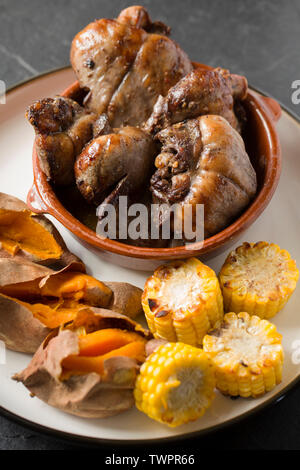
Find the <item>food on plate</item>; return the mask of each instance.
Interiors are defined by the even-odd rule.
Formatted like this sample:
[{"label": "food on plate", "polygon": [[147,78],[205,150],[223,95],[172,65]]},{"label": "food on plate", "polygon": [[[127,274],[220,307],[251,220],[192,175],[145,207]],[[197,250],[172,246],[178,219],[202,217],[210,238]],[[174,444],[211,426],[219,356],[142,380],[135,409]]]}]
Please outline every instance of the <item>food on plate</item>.
[{"label": "food on plate", "polygon": [[0,192],[0,340],[4,341],[7,347],[14,350],[27,353],[34,353],[51,329],[58,327],[62,324],[73,319],[79,310],[86,306],[92,306],[105,308],[125,314],[133,318],[142,312],[141,298],[142,290],[130,284],[122,282],[111,282],[106,284],[85,273],[85,266],[76,256],[69,252],[61,236],[54,226],[46,217],[33,214],[21,200]]},{"label": "food on plate", "polygon": [[204,115],[210,114],[223,116],[230,123],[233,128],[240,131],[241,125],[236,116],[234,107],[236,103],[242,100],[246,97],[248,87],[246,78],[238,75],[230,74],[228,70],[220,68],[209,70],[197,68],[184,77],[171,88],[165,97],[160,96],[155,104],[151,115],[144,127],[147,131],[155,134],[165,128],[182,121]]},{"label": "food on plate", "polygon": [[142,290],[128,283],[114,282],[106,284],[84,273],[66,270],[54,271],[46,267],[21,259],[0,258],[0,340],[4,341],[9,349],[27,353],[34,353],[50,331],[69,321],[73,320],[79,311],[86,306],[92,306],[104,308],[128,315],[133,318],[142,312],[141,299]]},{"label": "food on plate", "polygon": [[104,199],[103,206],[109,202],[115,205],[118,201],[119,195],[129,195],[145,188],[149,180],[153,168],[156,151],[156,147],[150,136],[142,130],[134,127],[126,126],[106,135],[101,135],[90,142],[84,149],[77,159],[75,166],[75,172],[76,182],[79,190],[85,199],[89,202],[98,204]]},{"label": "food on plate", "polygon": [[257,186],[256,174],[248,157],[242,137],[223,117],[214,115],[207,115],[172,125],[157,134],[156,138],[161,144],[161,153],[156,157],[155,164],[157,169],[151,179],[151,189],[154,201],[171,205],[177,202],[178,206],[175,211],[178,220],[184,220],[184,208],[192,205],[193,211],[185,219],[192,218],[192,227],[195,232],[196,216],[196,204],[204,204],[204,234],[205,238],[213,235],[227,226],[246,208],[255,195]]},{"label": "food on plate", "polygon": [[64,268],[71,265],[75,269],[79,271],[85,271],[85,267],[79,258],[73,254],[69,252],[61,236],[55,227],[47,218],[42,215],[37,215],[30,211],[24,202],[10,195],[4,193],[0,193],[0,258],[7,257],[17,257],[25,258],[36,263],[49,266],[56,270]]},{"label": "food on plate", "polygon": [[34,264],[28,263],[18,260],[0,259],[0,269],[4,269],[0,277],[0,294],[14,298],[37,303],[46,303],[52,306],[57,311],[65,307],[72,308],[82,307],[82,304],[92,306],[106,308],[125,315],[131,318],[137,317],[142,311],[141,299],[142,291],[141,289],[131,284],[123,282],[102,282],[87,274],[75,271],[55,271],[43,268]]},{"label": "food on plate", "polygon": [[[259,397],[273,389],[282,379],[283,353],[281,338],[274,325],[266,320],[281,310],[295,289],[299,274],[296,264],[287,251],[267,242],[245,243],[227,256],[218,279],[213,270],[194,257],[160,266],[145,283],[144,291],[126,282],[103,282],[87,274],[84,264],[68,250],[58,231],[44,216],[35,214],[20,200],[0,192],[0,338],[10,350],[35,354],[28,366],[12,378],[24,385],[32,395],[52,406],[71,414],[88,418],[105,418],[130,409],[133,405],[154,420],[172,427],[198,419],[212,403],[215,387],[228,396]],[[175,218],[195,230],[197,205],[204,204],[204,238],[211,237],[232,223],[252,201],[258,191],[257,177],[243,140],[247,106],[242,107],[248,88],[247,79],[222,68],[211,69],[193,64],[185,53],[169,36],[171,28],[159,21],[153,22],[144,6],[133,6],[123,10],[116,19],[98,19],[88,25],[74,37],[71,48],[71,63],[80,84],[68,88],[67,97],[46,98],[35,102],[27,109],[26,116],[36,133],[35,145],[40,167],[61,200],[71,199],[65,207],[77,206],[94,225],[103,217],[108,203],[118,208],[120,196],[129,196],[129,202],[139,202],[149,209],[152,203],[170,209],[176,202],[174,217],[169,218],[172,240],[159,239],[136,241],[131,234],[126,242],[153,248],[175,245]],[[150,331],[133,321],[144,310]],[[191,209],[188,222],[183,218],[187,207]],[[183,236],[179,243],[195,241]],[[165,216],[164,212],[159,220],[160,229]]]},{"label": "food on plate", "polygon": [[[71,301],[75,303],[82,303],[98,307],[107,307],[110,303],[112,292],[105,284],[89,275],[80,272],[72,271],[64,271],[62,272],[51,272],[43,277],[28,281],[14,282],[0,286],[0,292],[5,295],[18,298],[31,300],[35,299],[48,298],[56,299],[60,303]],[[16,263],[12,268],[15,272]],[[7,264],[5,259],[3,264]],[[25,268],[29,267],[28,263]]]},{"label": "food on plate", "polygon": [[59,96],[55,98],[46,98],[35,102],[27,109],[26,114],[27,119],[34,128],[36,133],[35,145],[39,160],[41,169],[52,182],[58,185],[68,185],[74,181],[74,167],[75,159],[80,153],[85,144],[90,141],[93,136],[93,125],[96,119],[96,115],[88,112],[74,100]]},{"label": "food on plate", "polygon": [[[53,185],[60,203],[81,222],[100,235],[145,248],[166,248],[199,240],[198,236],[186,236],[186,231],[196,233],[197,204],[204,206],[204,237],[208,238],[227,227],[252,202],[257,190],[256,173],[248,156],[241,135],[247,116],[243,104],[248,88],[247,79],[220,67],[213,69],[193,64],[177,44],[169,38],[170,28],[160,21],[153,22],[144,7],[138,5],[125,8],[116,19],[98,19],[88,25],[74,37],[71,48],[71,63],[80,85],[68,91],[68,97],[47,98],[36,102],[27,110],[27,117],[36,130],[36,147],[41,169]],[[135,203],[146,206],[148,227],[133,236],[124,237],[120,224],[128,229],[132,221],[131,216],[120,216],[119,203],[121,196],[126,196],[129,209]],[[110,205],[116,209],[116,230],[101,230]],[[163,235],[164,222],[171,227],[169,236]],[[158,220],[153,216],[155,203],[160,206]],[[181,228],[184,234],[181,238],[175,234],[175,227]],[[187,208],[190,214],[183,219]]]},{"label": "food on plate", "polygon": [[140,364],[146,359],[145,345],[152,336],[138,324],[125,316],[108,310],[86,308],[79,311],[74,321],[57,331],[52,332],[35,354],[27,368],[13,377],[17,381],[23,383],[33,395],[50,405],[72,414],[88,418],[103,418],[117,414],[130,408],[134,405],[134,398],[133,391]]},{"label": "food on plate", "polygon": [[217,388],[224,394],[233,396],[250,397],[258,397],[273,389],[282,380],[283,349],[281,343],[281,336],[277,331],[275,325],[266,320],[261,319],[255,315],[251,316],[244,312],[238,314],[232,312],[225,314],[222,326],[211,331],[203,338],[203,349],[212,358],[216,371],[216,378]]},{"label": "food on plate", "polygon": [[131,10],[126,9],[116,20],[110,19],[98,19],[88,25],[74,37],[71,48],[71,63],[81,87],[90,90],[84,101],[87,108],[98,115],[103,113],[107,114],[112,127],[118,127],[122,125],[140,125],[150,116],[153,106],[159,95],[165,96],[169,89],[183,77],[192,70],[193,66],[187,56],[176,43],[164,34],[169,28],[163,27],[160,32],[151,21],[147,12],[143,7],[132,7]]},{"label": "food on plate", "polygon": [[177,261],[161,266],[155,270],[154,274],[146,281],[142,298],[142,303],[149,328],[156,338],[164,339],[173,342],[178,341],[195,346],[200,345],[205,334],[212,328],[222,321],[223,315],[223,302],[218,279],[213,270],[194,257],[184,261]]},{"label": "food on plate", "polygon": [[147,359],[141,367],[136,383],[134,394],[137,408],[152,418],[171,427],[177,426],[197,419],[204,414],[205,410],[210,406],[214,396],[215,378],[213,365],[209,356],[202,350],[179,342],[177,343],[169,343],[159,346]]},{"label": "food on plate", "polygon": [[296,263],[291,257],[288,251],[281,249],[277,244],[261,241],[256,243],[244,243],[229,254],[219,274],[220,283],[224,299],[224,305],[225,311],[232,311],[237,313],[240,311],[245,311],[252,315],[256,315],[262,318],[270,318],[283,308],[295,289],[298,280],[299,274]]}]

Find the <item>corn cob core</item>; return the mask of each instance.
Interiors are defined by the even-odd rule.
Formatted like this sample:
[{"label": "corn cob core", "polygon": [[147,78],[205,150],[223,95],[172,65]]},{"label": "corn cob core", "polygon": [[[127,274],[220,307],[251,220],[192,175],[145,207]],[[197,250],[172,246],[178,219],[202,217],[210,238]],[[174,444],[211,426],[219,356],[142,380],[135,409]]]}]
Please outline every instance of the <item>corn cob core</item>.
[{"label": "corn cob core", "polygon": [[226,314],[221,327],[212,331],[204,337],[203,348],[211,357],[215,366],[216,372],[217,387],[221,392],[232,396],[257,397],[273,389],[275,385],[281,382],[282,375],[283,353],[281,342],[281,336],[277,331],[275,325],[256,316],[250,316],[244,312],[237,314],[231,312]]},{"label": "corn cob core", "polygon": [[153,419],[173,427],[198,419],[210,405],[214,396],[215,378],[212,362],[209,357],[200,349],[181,343],[168,343],[159,347],[155,352],[151,354],[142,366],[136,384],[134,394],[137,408]]},{"label": "corn cob core", "polygon": [[218,280],[213,270],[195,258],[191,258],[185,261],[177,261],[166,265],[160,266],[146,282],[142,298],[142,303],[149,328],[155,337],[174,342],[179,341],[195,346],[201,345],[203,338],[207,331],[223,319],[223,301]]},{"label": "corn cob core", "polygon": [[287,251],[282,249],[276,244],[264,242],[256,243],[245,243],[229,254],[219,274],[220,282],[224,300],[224,306],[225,312],[232,311],[237,313],[241,311],[246,311],[252,315],[257,315],[261,318],[272,318],[278,311],[282,309],[295,289],[299,274],[296,264]]}]

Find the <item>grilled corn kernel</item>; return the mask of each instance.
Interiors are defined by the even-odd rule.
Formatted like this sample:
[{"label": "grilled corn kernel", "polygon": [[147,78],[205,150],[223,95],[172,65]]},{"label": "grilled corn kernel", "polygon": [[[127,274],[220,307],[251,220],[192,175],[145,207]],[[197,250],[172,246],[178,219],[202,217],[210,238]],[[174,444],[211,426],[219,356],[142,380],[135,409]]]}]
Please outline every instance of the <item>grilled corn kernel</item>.
[{"label": "grilled corn kernel", "polygon": [[218,280],[213,270],[195,258],[191,258],[185,261],[177,261],[166,265],[160,266],[146,282],[142,298],[143,307],[149,328],[155,337],[174,342],[178,341],[195,346],[201,345],[203,338],[207,331],[223,319],[223,301]]},{"label": "grilled corn kernel", "polygon": [[224,300],[224,306],[225,312],[231,311],[237,313],[241,311],[245,311],[252,315],[256,315],[262,318],[272,318],[278,311],[282,309],[295,289],[299,274],[295,261],[291,259],[290,254],[285,250],[280,249],[278,245],[272,243],[262,242],[257,243],[245,243],[229,254],[219,274],[220,282]]},{"label": "grilled corn kernel", "polygon": [[153,419],[173,427],[198,419],[210,405],[214,397],[215,377],[212,362],[207,354],[200,349],[181,343],[168,343],[161,346],[151,354],[141,368],[140,373],[137,379],[134,394],[137,408]]},{"label": "grilled corn kernel", "polygon": [[275,325],[256,316],[252,316],[244,312],[237,314],[231,312],[226,314],[221,327],[210,332],[203,338],[203,348],[212,358],[216,371],[217,388],[224,394],[233,396],[252,397],[258,397],[271,390],[281,381],[282,375],[283,353],[281,342],[281,336],[277,331]]}]

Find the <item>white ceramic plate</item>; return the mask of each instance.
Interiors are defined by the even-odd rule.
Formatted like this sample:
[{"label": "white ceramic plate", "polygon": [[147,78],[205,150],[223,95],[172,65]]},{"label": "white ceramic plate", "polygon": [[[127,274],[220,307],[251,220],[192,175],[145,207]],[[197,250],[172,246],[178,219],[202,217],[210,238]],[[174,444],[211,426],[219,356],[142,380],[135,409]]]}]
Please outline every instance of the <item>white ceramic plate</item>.
[{"label": "white ceramic plate", "polygon": [[[168,428],[153,421],[135,409],[112,418],[102,420],[77,418],[52,408],[35,398],[30,397],[28,392],[23,386],[12,381],[11,377],[14,373],[23,369],[28,363],[31,357],[18,353],[6,351],[6,365],[0,365],[0,409],[4,413],[35,426],[40,426],[58,434],[66,434],[75,438],[98,440],[137,441],[160,440],[164,438],[174,438],[196,432],[204,432],[230,423],[259,409],[284,395],[300,376],[300,365],[297,360],[300,356],[293,348],[296,340],[300,340],[300,289],[298,288],[283,311],[274,318],[274,322],[282,335],[285,354],[285,360],[282,383],[271,392],[259,399],[242,399],[232,400],[218,393],[212,406],[201,419],[193,423],[173,429]],[[0,190],[26,200],[26,196],[32,182],[31,154],[34,134],[33,130],[24,117],[25,108],[37,99],[58,94],[74,81],[73,72],[68,68],[46,74],[14,88],[7,95],[7,103],[0,106]],[[300,124],[286,112],[283,112],[278,127],[282,148],[283,169],[278,189],[270,204],[262,215],[248,231],[244,239],[248,241],[256,241],[263,240],[272,241],[289,250],[293,257],[300,263],[300,245],[299,241],[300,223],[299,197],[300,193]],[[71,250],[83,259],[92,274],[103,280],[127,281],[142,287],[149,273],[132,270],[122,268],[109,264],[80,244],[61,224],[53,220]],[[214,259],[209,263],[212,268],[218,271],[226,256],[222,255]]]}]

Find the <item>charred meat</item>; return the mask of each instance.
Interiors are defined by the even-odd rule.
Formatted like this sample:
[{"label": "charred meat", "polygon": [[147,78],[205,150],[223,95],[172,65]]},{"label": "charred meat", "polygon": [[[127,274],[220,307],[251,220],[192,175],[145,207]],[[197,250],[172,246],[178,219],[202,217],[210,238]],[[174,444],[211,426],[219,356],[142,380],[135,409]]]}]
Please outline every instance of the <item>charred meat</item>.
[{"label": "charred meat", "polygon": [[256,192],[256,175],[245,149],[244,143],[240,135],[223,117],[214,115],[207,115],[176,124],[163,130],[156,136],[162,145],[161,152],[156,158],[155,163],[157,170],[151,178],[151,190],[155,202],[171,204],[178,203],[180,208],[177,214],[181,218],[184,206],[189,205],[204,204],[205,239],[226,227],[249,203],[253,198]]},{"label": "charred meat", "polygon": [[127,195],[149,185],[149,179],[154,166],[154,158],[157,153],[155,145],[152,138],[142,130],[138,128],[128,126],[118,129],[114,129],[113,133],[102,135],[92,140],[84,149],[77,159],[75,166],[75,175],[78,188],[85,199],[90,203],[99,204],[105,197],[105,201],[115,204],[120,195]]},{"label": "charred meat", "polygon": [[235,129],[240,130],[240,124],[234,112],[234,105],[245,98],[247,91],[247,81],[245,77],[237,75],[231,74],[227,70],[219,68],[211,70],[197,68],[183,78],[175,85],[170,89],[165,97],[160,96],[155,104],[153,111],[144,128],[149,132],[155,133],[173,124],[203,115],[210,114],[223,116]]},{"label": "charred meat", "polygon": [[97,114],[107,113],[111,126],[131,125],[135,126],[140,125],[150,116],[153,106],[159,95],[165,96],[170,88],[176,84],[179,80],[192,70],[192,65],[187,56],[176,43],[166,36],[166,28],[160,27],[164,31],[158,33],[156,23],[152,23],[146,10],[141,7],[131,7],[120,14],[116,20],[108,19],[99,19],[90,24],[75,36],[71,49],[71,63],[81,86],[89,90],[85,103],[88,108]]},{"label": "charred meat", "polygon": [[93,126],[96,116],[92,113],[87,112],[76,102],[70,99],[59,96],[55,98],[46,98],[35,102],[27,109],[26,114],[27,119],[34,128],[36,133],[36,139],[35,143],[41,168],[46,175],[54,184],[61,185],[68,185],[74,181],[74,163],[77,155],[79,155],[83,147],[93,136]]}]

